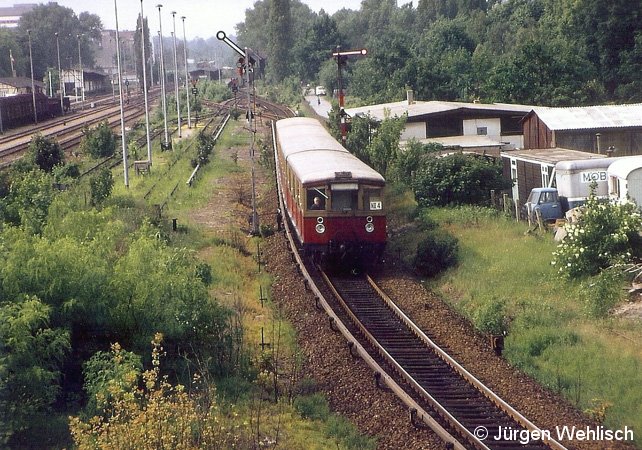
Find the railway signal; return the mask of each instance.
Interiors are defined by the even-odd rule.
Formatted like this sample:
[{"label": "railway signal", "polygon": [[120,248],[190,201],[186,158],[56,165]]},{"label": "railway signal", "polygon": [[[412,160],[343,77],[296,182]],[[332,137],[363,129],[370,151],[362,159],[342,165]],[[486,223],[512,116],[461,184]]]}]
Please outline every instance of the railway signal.
[{"label": "railway signal", "polygon": [[346,146],[346,121],[347,115],[344,108],[344,96],[342,84],[342,67],[347,66],[348,57],[353,56],[365,56],[367,53],[367,49],[363,49],[343,51],[340,50],[340,46],[336,46],[336,51],[332,54],[335,58],[337,62],[338,72],[338,86],[339,106],[340,126],[343,146]]},{"label": "railway signal", "polygon": [[250,154],[252,166],[252,200],[251,233],[254,237],[259,235],[259,217],[256,202],[256,183],[255,174],[254,143],[256,130],[253,125],[254,117],[251,98],[252,92],[251,84],[253,80],[252,72],[256,61],[251,55],[251,50],[246,47],[243,49],[225,35],[227,34],[223,31],[218,31],[216,37],[232,48],[240,56],[237,63],[238,72],[240,76],[246,75],[247,99],[248,105],[246,115],[249,125],[249,130],[251,134],[250,149]]}]

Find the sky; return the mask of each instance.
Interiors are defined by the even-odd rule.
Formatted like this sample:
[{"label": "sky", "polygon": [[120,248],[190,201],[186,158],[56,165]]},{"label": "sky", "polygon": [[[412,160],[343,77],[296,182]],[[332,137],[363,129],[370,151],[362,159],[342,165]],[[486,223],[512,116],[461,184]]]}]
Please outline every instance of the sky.
[{"label": "sky", "polygon": [[[197,37],[208,38],[216,35],[219,30],[225,31],[229,35],[235,34],[235,25],[245,19],[245,10],[253,8],[255,0],[143,0],[144,15],[148,17],[149,24],[152,31],[159,29],[159,13],[157,5],[162,3],[161,16],[163,35],[169,36],[173,28],[171,11],[176,11],[176,31],[178,38],[182,37],[183,30],[180,16],[185,16],[185,28],[187,39],[191,40]],[[115,29],[115,13],[113,0],[54,0],[60,5],[73,9],[77,15],[84,11],[98,15],[101,19],[105,29]],[[135,24],[141,7],[141,2],[136,0],[117,0],[119,30],[131,30],[135,28]],[[317,13],[322,7],[327,13],[332,14],[338,10],[344,8],[356,10],[360,9],[361,0],[301,0]],[[0,0],[0,6],[8,6],[18,3],[46,3],[45,1],[31,0]]]}]

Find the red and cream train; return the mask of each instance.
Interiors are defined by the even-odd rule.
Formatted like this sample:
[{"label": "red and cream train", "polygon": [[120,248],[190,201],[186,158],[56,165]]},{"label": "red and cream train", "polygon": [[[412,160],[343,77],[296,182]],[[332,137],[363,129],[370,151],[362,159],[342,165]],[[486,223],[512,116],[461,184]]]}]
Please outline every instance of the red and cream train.
[{"label": "red and cream train", "polygon": [[384,177],[349,152],[328,133],[321,123],[314,119],[297,117],[276,121],[275,136],[277,163],[277,174],[279,178],[285,211],[306,254],[322,259],[335,258],[354,258],[366,263],[374,262],[382,253],[386,243],[386,219],[383,200]]}]

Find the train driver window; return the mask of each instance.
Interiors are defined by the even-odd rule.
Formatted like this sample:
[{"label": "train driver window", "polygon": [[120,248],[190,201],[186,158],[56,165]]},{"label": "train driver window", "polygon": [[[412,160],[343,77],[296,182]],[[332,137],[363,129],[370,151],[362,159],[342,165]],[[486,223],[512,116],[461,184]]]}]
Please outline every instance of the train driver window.
[{"label": "train driver window", "polygon": [[333,211],[349,211],[358,209],[358,185],[355,183],[348,183],[344,184],[332,184],[332,201],[331,206]]},{"label": "train driver window", "polygon": [[379,211],[383,209],[382,204],[381,189],[364,189],[364,210],[369,211]]},{"label": "train driver window", "polygon": [[314,189],[307,189],[307,210],[326,210],[326,204],[327,196],[324,189],[312,188]]}]

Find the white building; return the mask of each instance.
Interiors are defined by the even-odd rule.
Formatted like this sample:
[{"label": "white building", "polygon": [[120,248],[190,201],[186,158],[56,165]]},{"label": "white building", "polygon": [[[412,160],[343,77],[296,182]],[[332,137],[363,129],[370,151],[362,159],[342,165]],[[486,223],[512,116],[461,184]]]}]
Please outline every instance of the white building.
[{"label": "white building", "polygon": [[0,7],[0,27],[9,28],[13,28],[17,27],[19,22],[22,15],[34,9],[38,5],[34,3],[26,3],[24,4],[16,4],[12,6]]},{"label": "white building", "polygon": [[379,121],[387,117],[407,115],[406,125],[401,135],[401,140],[406,141],[413,138],[425,143],[433,142],[442,144],[447,148],[456,148],[467,151],[483,152],[497,156],[501,150],[520,148],[524,145],[521,123],[522,118],[534,108],[530,106],[493,103],[491,104],[436,101],[414,101],[410,90],[406,101],[345,109],[346,113],[352,117],[359,115],[369,115]]}]

